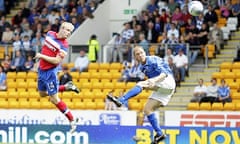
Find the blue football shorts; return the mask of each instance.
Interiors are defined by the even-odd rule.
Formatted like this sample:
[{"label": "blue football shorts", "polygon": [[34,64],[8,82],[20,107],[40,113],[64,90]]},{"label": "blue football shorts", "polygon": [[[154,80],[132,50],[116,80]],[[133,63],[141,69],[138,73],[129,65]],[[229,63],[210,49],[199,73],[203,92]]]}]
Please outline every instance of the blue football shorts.
[{"label": "blue football shorts", "polygon": [[55,68],[54,68],[47,70],[43,70],[39,69],[38,72],[38,90],[41,91],[47,91],[48,95],[50,96],[56,94],[58,91],[59,83],[57,75],[57,70],[59,69]]}]

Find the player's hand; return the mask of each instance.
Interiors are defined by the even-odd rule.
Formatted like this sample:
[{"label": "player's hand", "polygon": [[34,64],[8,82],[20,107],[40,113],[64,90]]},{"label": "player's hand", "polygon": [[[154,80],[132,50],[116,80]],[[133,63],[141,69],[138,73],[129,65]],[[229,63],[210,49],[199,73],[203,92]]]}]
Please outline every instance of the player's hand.
[{"label": "player's hand", "polygon": [[152,79],[148,79],[147,82],[148,82],[149,88],[153,88],[155,85],[155,81]]},{"label": "player's hand", "polygon": [[35,57],[32,59],[37,59],[41,58],[41,54],[40,53],[36,53]]}]

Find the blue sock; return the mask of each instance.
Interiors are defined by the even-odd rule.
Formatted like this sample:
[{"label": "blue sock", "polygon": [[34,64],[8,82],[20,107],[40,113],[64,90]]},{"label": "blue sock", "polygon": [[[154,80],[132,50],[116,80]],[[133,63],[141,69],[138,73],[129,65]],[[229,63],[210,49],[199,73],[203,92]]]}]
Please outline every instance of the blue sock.
[{"label": "blue sock", "polygon": [[155,113],[151,113],[151,114],[147,116],[148,119],[153,128],[156,132],[158,136],[161,136],[163,134],[158,121],[156,117]]},{"label": "blue sock", "polygon": [[137,94],[141,93],[142,89],[141,87],[136,85],[135,87],[134,87],[130,90],[123,96],[119,98],[119,100],[121,103],[125,103],[126,101],[132,97],[136,96]]}]

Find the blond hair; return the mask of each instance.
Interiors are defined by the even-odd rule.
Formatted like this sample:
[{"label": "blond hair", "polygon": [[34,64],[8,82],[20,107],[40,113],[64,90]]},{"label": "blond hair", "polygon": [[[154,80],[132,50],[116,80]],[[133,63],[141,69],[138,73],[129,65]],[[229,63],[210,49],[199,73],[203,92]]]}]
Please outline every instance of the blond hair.
[{"label": "blond hair", "polygon": [[143,47],[141,46],[137,46],[139,45],[135,46],[133,50],[133,54],[135,55],[135,51],[141,49],[144,51]]},{"label": "blond hair", "polygon": [[74,28],[74,25],[72,23],[68,22],[63,22],[60,27],[60,29],[65,28],[67,28],[71,30],[72,32]]}]

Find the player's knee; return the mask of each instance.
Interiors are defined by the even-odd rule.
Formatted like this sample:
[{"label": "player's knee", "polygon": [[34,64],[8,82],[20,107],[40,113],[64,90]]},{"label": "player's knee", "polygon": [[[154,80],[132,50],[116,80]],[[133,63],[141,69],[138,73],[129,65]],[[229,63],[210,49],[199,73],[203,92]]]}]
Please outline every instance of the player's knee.
[{"label": "player's knee", "polygon": [[144,87],[145,83],[141,81],[137,83],[136,86],[138,86],[142,88]]},{"label": "player's knee", "polygon": [[45,92],[39,92],[39,94],[41,97],[45,97],[49,95]]},{"label": "player's knee", "polygon": [[152,113],[153,111],[154,110],[150,107],[146,105],[145,104],[144,110],[143,110],[145,115],[148,115]]},{"label": "player's knee", "polygon": [[58,99],[57,99],[54,97],[50,96],[50,101],[54,104],[56,105],[58,103]]}]

